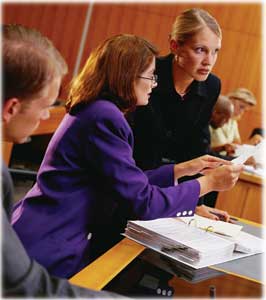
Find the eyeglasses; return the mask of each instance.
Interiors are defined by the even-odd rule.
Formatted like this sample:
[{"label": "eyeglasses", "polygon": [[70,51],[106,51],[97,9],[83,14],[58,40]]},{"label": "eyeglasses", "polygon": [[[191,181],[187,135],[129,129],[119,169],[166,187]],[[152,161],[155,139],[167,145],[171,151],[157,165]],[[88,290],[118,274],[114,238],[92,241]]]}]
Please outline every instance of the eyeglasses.
[{"label": "eyeglasses", "polygon": [[139,78],[146,79],[152,81],[153,84],[157,84],[158,80],[158,76],[159,75],[155,74],[153,75],[151,76],[153,77],[148,77],[138,76]]}]

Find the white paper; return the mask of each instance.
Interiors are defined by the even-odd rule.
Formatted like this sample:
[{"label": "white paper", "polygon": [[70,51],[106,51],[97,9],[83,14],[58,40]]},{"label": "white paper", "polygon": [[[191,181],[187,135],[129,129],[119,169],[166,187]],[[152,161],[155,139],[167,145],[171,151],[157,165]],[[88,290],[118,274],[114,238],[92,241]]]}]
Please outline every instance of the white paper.
[{"label": "white paper", "polygon": [[240,233],[234,240],[234,241],[236,244],[235,250],[238,251],[240,251],[244,253],[260,253],[264,252],[265,248],[265,241],[253,235],[249,234],[245,232],[240,232]]},{"label": "white paper", "polygon": [[237,147],[236,151],[236,155],[240,155],[231,161],[235,164],[244,164],[249,158],[253,156],[256,157],[262,157],[262,154],[259,153],[263,153],[263,149],[265,149],[265,142],[263,139],[263,141],[256,145],[257,146],[249,145],[242,145]]},{"label": "white paper", "polygon": [[236,237],[240,232],[243,226],[226,222],[220,221],[212,220],[208,218],[200,216],[196,214],[192,217],[183,217],[179,219],[181,219],[188,224],[189,224],[190,222],[191,226],[196,226],[203,229],[212,226],[212,230],[219,233],[228,235],[232,237]]},{"label": "white paper", "polygon": [[196,249],[202,253],[209,252],[214,250],[219,249],[223,246],[225,246],[224,242],[222,238],[216,238],[216,236],[206,234],[206,232],[202,230],[197,230],[197,228],[188,226],[184,223],[178,220],[178,218],[163,218],[159,219],[150,221],[134,221],[134,223],[139,224],[145,228],[146,228],[170,239],[175,242],[181,243],[189,247]]}]

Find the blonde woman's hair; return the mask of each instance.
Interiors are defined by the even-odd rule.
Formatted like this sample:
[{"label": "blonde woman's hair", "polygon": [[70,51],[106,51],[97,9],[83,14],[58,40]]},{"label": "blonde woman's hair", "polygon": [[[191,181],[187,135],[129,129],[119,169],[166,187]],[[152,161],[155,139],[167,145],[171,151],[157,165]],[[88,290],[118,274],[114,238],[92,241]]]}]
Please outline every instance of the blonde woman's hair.
[{"label": "blonde woman's hair", "polygon": [[176,19],[172,27],[172,31],[170,35],[170,39],[175,41],[181,44],[185,43],[187,40],[197,33],[206,26],[212,31],[222,40],[222,34],[221,29],[216,19],[212,16],[205,10],[196,8],[191,8],[193,9],[186,10],[179,15]]},{"label": "blonde woman's hair", "polygon": [[241,101],[246,103],[252,106],[255,106],[257,102],[255,97],[253,93],[249,90],[245,88],[237,88],[237,89],[227,95],[230,99],[234,99],[241,100]]},{"label": "blonde woman's hair", "polygon": [[153,45],[143,38],[128,34],[120,34],[107,39],[102,43],[91,53],[82,70],[75,79],[71,83],[69,96],[66,105],[68,112],[78,104],[91,102],[101,97],[109,99],[116,103],[120,110],[124,112],[134,110],[137,101],[134,89],[134,84],[138,76],[147,69],[158,52],[154,45]]}]

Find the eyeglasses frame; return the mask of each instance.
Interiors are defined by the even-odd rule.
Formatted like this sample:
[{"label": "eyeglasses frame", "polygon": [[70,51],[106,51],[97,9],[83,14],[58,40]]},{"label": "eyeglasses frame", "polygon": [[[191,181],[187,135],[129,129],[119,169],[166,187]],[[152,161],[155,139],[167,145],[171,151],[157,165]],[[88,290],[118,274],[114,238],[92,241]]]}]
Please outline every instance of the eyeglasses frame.
[{"label": "eyeglasses frame", "polygon": [[139,78],[146,79],[152,81],[153,84],[157,84],[158,82],[158,75],[156,74],[154,74],[152,78],[148,77],[140,76],[137,77]]}]

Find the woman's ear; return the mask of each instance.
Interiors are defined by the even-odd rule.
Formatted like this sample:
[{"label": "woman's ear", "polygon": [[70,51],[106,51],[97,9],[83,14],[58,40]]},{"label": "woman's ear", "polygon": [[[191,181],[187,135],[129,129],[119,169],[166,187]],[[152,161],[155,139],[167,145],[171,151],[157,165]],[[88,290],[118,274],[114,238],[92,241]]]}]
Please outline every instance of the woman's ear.
[{"label": "woman's ear", "polygon": [[170,41],[170,49],[173,54],[177,54],[178,46],[178,45],[177,41],[176,41],[172,39]]},{"label": "woman's ear", "polygon": [[16,98],[12,98],[5,101],[5,102],[2,109],[2,116],[3,122],[8,123],[13,117],[17,115],[21,108],[21,102]]}]

